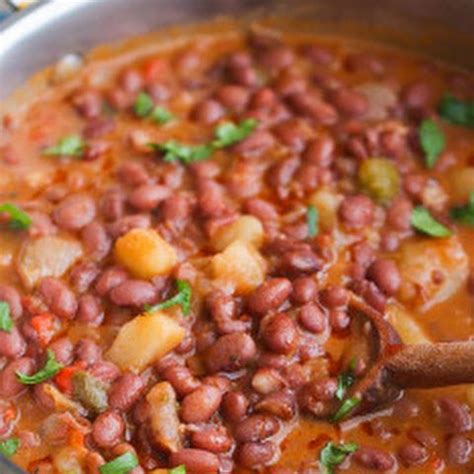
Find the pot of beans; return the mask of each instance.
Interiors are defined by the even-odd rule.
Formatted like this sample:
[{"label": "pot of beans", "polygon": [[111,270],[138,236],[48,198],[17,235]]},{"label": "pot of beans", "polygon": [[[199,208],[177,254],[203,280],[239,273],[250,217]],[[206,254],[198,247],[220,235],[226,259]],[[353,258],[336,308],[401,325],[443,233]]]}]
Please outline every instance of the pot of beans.
[{"label": "pot of beans", "polygon": [[40,3],[0,24],[0,474],[165,474],[474,473],[474,93],[473,56],[474,4],[469,0],[384,1],[150,0],[57,1]]}]

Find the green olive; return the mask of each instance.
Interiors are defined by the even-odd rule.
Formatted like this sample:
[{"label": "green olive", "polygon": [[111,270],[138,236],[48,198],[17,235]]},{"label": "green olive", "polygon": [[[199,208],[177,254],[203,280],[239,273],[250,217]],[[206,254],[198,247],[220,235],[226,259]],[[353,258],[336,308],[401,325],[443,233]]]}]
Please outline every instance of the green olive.
[{"label": "green olive", "polygon": [[381,202],[385,202],[397,195],[400,189],[400,177],[399,172],[396,166],[391,160],[383,158],[371,158],[363,161],[359,168],[358,175],[359,183],[363,191],[375,200]]},{"label": "green olive", "polygon": [[99,413],[107,409],[108,404],[107,401],[107,393],[105,384],[85,371],[78,371],[73,376],[74,397],[86,408],[96,413]]}]

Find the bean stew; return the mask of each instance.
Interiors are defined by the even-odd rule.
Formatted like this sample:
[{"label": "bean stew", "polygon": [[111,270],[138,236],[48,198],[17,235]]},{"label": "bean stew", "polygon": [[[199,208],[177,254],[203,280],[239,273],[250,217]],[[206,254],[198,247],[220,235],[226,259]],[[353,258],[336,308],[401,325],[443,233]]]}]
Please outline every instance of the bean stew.
[{"label": "bean stew", "polygon": [[110,58],[87,59],[71,72],[63,62],[49,72],[50,85],[23,108],[0,116],[0,453],[31,474],[211,474],[263,472],[268,474],[367,473],[474,473],[474,385],[400,390],[386,403],[362,411],[361,395],[352,390],[372,367],[366,343],[373,329],[350,310],[351,301],[358,300],[386,322],[393,336],[393,345],[473,340],[474,328],[474,75],[405,51],[347,39],[288,33],[256,25],[188,36],[157,48],[153,43]]}]

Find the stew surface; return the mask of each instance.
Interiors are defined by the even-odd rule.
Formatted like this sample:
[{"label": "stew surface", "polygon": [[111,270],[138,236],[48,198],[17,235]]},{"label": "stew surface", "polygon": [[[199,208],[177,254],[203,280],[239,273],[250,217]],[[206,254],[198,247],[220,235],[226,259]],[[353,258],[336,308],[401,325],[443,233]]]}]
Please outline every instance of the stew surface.
[{"label": "stew surface", "polygon": [[17,114],[4,114],[0,140],[0,451],[31,474],[247,473],[304,474],[342,472],[473,473],[473,386],[397,391],[386,404],[363,408],[366,401],[355,388],[371,367],[372,328],[350,309],[349,299],[358,298],[389,322],[405,344],[466,340],[473,337],[474,272],[474,77],[442,64],[404,52],[345,39],[287,34],[257,26],[188,38],[144,55],[129,52],[110,60],[65,60],[50,73],[51,86]]}]

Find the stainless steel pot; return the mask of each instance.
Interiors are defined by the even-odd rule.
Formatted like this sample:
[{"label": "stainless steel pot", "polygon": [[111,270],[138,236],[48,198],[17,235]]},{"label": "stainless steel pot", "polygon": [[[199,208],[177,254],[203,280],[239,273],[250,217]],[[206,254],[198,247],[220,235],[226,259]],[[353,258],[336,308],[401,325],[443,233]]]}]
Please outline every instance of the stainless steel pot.
[{"label": "stainless steel pot", "polygon": [[[22,84],[36,71],[54,63],[66,53],[86,51],[98,44],[117,41],[172,25],[200,21],[220,15],[227,15],[242,19],[270,15],[288,20],[293,19],[302,21],[306,28],[323,33],[328,32],[375,39],[418,50],[469,68],[474,68],[474,57],[471,53],[474,42],[474,0],[458,0],[450,2],[446,0],[359,0],[55,0],[46,1],[0,24],[0,100],[5,98]],[[0,457],[0,474],[21,474],[20,470]],[[291,21],[284,21],[281,26],[291,27]]]}]

